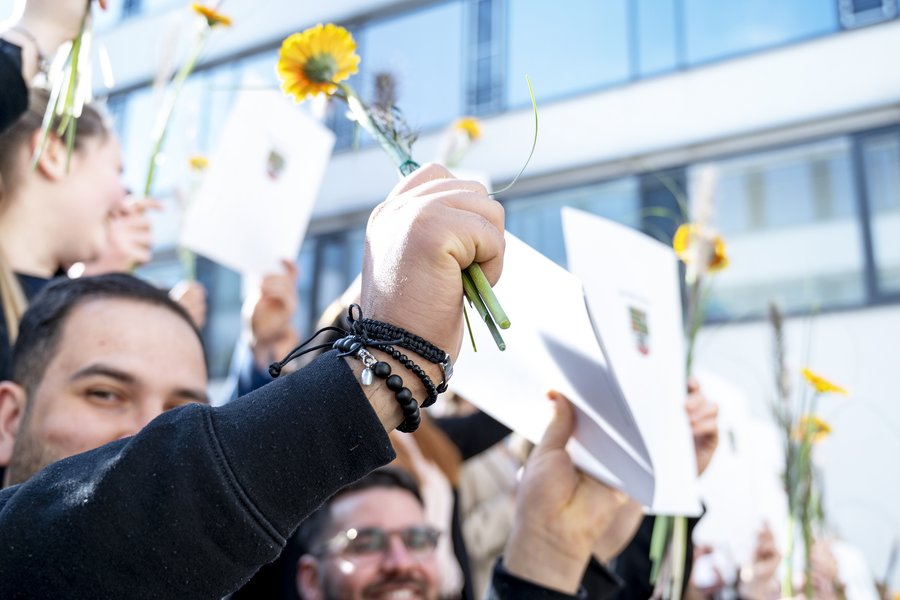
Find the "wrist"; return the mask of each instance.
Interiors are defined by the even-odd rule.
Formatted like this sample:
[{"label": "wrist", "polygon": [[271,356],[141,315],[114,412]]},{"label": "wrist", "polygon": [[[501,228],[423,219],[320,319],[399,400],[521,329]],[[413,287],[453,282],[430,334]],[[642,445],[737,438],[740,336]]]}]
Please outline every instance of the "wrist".
[{"label": "wrist", "polygon": [[514,527],[504,552],[503,565],[507,572],[521,579],[532,582],[551,589],[572,595],[577,594],[590,556],[590,552],[579,553],[561,549],[558,544],[546,540],[551,534],[525,531],[524,528]]}]

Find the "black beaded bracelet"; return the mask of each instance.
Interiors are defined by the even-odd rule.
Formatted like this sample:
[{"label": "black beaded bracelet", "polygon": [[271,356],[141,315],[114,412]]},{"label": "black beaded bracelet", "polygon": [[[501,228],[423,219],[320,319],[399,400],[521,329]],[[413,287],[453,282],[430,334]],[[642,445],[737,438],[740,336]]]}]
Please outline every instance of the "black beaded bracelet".
[{"label": "black beaded bracelet", "polygon": [[386,386],[395,393],[395,397],[404,415],[404,420],[397,428],[400,432],[412,433],[419,427],[421,420],[419,405],[408,388],[404,387],[403,379],[398,375],[392,373],[391,367],[388,363],[377,360],[366,348],[358,347],[353,355],[360,359],[365,367],[361,376],[361,381],[364,386],[372,385],[375,376],[385,380]]},{"label": "black beaded bracelet", "polygon": [[387,344],[376,344],[371,345],[389,354],[419,378],[425,388],[427,395],[421,406],[427,408],[435,404],[439,392],[432,380],[424,370],[419,365],[412,361],[409,357]]}]

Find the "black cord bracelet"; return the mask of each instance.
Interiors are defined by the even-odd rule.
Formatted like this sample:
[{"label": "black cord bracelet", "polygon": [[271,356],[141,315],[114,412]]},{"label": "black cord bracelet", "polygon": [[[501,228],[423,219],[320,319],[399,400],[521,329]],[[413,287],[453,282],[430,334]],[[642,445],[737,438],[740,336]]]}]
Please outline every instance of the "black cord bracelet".
[{"label": "black cord bracelet", "polygon": [[[448,354],[422,338],[397,327],[381,322],[363,318],[361,308],[353,303],[348,310],[349,332],[337,327],[327,327],[319,330],[305,342],[294,349],[283,360],[270,364],[268,373],[274,378],[278,377],[285,365],[308,352],[328,348],[338,349],[340,356],[353,356],[363,361],[365,368],[362,375],[362,384],[368,386],[373,382],[375,376],[385,379],[387,387],[394,392],[404,414],[404,421],[397,429],[404,432],[416,431],[421,421],[419,405],[408,388],[404,387],[402,377],[391,372],[390,364],[376,359],[366,348],[376,348],[387,353],[418,377],[428,394],[421,406],[428,407],[435,403],[438,395],[447,389],[447,382],[452,374],[452,363]],[[444,378],[438,387],[423,369],[406,355],[396,349],[394,345],[407,349],[440,366]],[[312,341],[324,332],[334,332],[343,336],[335,341],[307,347]]]},{"label": "black cord bracelet", "polygon": [[453,371],[453,365],[448,353],[438,348],[426,340],[402,328],[370,319],[363,319],[360,311],[360,320],[353,321],[353,304],[350,308],[350,321],[352,326],[356,323],[361,323],[361,327],[370,339],[390,345],[396,345],[412,352],[432,363],[440,366],[443,376],[441,383],[436,388],[438,393],[446,392],[448,383]]}]

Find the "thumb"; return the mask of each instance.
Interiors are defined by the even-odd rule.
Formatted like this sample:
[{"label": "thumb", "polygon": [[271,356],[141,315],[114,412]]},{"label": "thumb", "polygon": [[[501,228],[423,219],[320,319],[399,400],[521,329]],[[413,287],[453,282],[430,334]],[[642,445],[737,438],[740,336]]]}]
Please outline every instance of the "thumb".
[{"label": "thumb", "polygon": [[552,391],[547,394],[549,399],[554,402],[555,410],[554,416],[547,428],[540,443],[534,451],[539,454],[558,449],[564,449],[575,428],[575,417],[573,409],[568,399],[558,392]]}]

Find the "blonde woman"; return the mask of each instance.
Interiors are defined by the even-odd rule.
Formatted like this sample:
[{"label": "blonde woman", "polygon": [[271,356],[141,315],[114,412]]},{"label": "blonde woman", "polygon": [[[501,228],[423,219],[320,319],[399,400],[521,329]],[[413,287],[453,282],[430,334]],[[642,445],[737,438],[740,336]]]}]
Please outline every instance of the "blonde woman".
[{"label": "blonde woman", "polygon": [[48,100],[46,92],[35,91],[30,94],[28,110],[0,135],[0,303],[2,307],[0,326],[0,380],[9,378],[10,348],[17,335],[18,323],[30,297],[36,294],[50,278],[68,265],[97,258],[107,247],[109,219],[123,202],[126,192],[121,180],[121,161],[119,143],[106,121],[96,109],[86,106],[78,124],[74,148],[70,158],[63,141],[51,134],[34,169],[30,162],[41,139],[41,123]]}]

